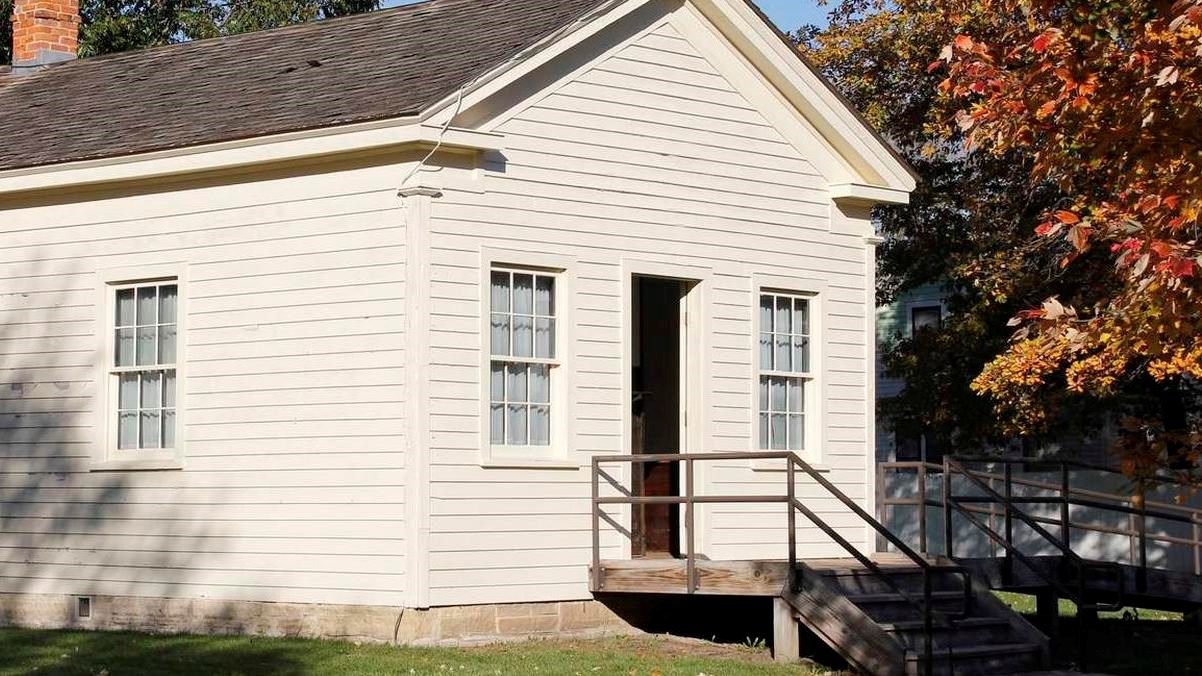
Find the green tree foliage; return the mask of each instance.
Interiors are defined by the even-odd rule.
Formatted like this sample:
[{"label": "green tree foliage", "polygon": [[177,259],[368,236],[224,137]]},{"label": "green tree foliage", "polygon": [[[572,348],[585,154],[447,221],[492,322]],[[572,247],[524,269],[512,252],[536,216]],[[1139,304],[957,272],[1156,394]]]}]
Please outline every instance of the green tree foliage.
[{"label": "green tree foliage", "polygon": [[[375,10],[379,7],[379,0],[231,0],[227,2],[211,0],[82,0],[80,10],[82,18],[80,56],[94,56],[186,41],[242,33]],[[0,63],[10,63],[12,0],[0,0]]]}]

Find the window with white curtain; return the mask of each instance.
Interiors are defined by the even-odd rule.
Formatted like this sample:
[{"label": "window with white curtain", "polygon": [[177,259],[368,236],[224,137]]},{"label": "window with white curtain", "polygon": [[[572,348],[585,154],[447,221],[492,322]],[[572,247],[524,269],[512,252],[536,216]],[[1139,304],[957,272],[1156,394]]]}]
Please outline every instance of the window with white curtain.
[{"label": "window with white curtain", "polygon": [[116,403],[110,409],[115,431],[112,447],[120,451],[170,450],[176,447],[177,366],[179,286],[173,281],[113,286],[112,358],[109,370],[111,401]]},{"label": "window with white curtain", "polygon": [[815,378],[811,366],[810,297],[794,294],[763,291],[760,295],[759,312],[759,371],[758,404],[759,448],[765,450],[784,450],[801,451],[806,449],[806,422],[807,400]]},{"label": "window with white curtain", "polygon": [[534,449],[551,446],[555,426],[563,423],[556,418],[554,390],[559,365],[557,350],[557,275],[553,273],[519,269],[493,268],[491,272],[490,307],[490,354],[489,435],[492,448]]}]

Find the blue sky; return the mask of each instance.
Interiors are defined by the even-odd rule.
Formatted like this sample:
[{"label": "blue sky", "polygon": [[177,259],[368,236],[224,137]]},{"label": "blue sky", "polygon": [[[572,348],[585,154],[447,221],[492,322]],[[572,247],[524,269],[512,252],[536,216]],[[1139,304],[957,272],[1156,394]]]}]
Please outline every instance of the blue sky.
[{"label": "blue sky", "polygon": [[821,7],[813,0],[755,0],[762,10],[785,32],[792,32],[804,24],[824,25],[826,21],[826,15],[830,8],[829,5]]},{"label": "blue sky", "polygon": [[[825,16],[830,7],[819,7],[816,0],[754,0],[764,12],[785,32],[791,32],[808,23],[822,25],[826,23]],[[405,4],[409,4],[419,0],[383,0],[383,6],[389,7]]]}]

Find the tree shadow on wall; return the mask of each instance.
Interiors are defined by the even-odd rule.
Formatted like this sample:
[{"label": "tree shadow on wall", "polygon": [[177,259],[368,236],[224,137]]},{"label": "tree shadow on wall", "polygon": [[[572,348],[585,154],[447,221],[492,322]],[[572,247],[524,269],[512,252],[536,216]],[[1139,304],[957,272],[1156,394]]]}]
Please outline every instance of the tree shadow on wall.
[{"label": "tree shadow on wall", "polygon": [[[97,390],[106,384],[97,375],[102,354],[96,343],[107,327],[97,325],[95,279],[88,259],[47,263],[49,252],[9,247],[15,256],[0,264],[0,594],[0,625],[38,623],[59,625],[73,621],[67,596],[195,597],[195,585],[206,576],[223,544],[212,520],[215,492],[195,489],[196,480],[177,472],[93,472],[93,452],[104,444]],[[9,234],[0,238],[0,244],[19,242],[22,237],[47,237],[45,231]],[[18,594],[55,595],[43,604],[22,601]],[[77,243],[56,244],[55,255],[82,247]],[[56,239],[75,236],[56,232]]]}]

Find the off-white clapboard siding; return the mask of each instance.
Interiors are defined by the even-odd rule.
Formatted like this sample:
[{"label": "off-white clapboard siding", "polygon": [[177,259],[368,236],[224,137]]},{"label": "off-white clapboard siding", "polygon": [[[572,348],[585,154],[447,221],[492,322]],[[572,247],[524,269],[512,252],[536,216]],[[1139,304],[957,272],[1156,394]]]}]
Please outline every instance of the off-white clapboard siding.
[{"label": "off-white clapboard siding", "polygon": [[[48,203],[0,203],[0,592],[88,593],[400,606],[406,589],[403,448],[405,231],[396,191],[401,168],[372,161],[163,186],[159,192],[85,193]],[[185,471],[89,472],[95,443],[96,343],[106,327],[97,323],[96,269],[186,262],[187,302],[186,462]]]},{"label": "off-white clapboard siding", "polygon": [[[576,388],[571,394],[569,458],[586,466],[592,454],[623,452],[623,369],[622,260],[628,258],[706,267],[713,271],[705,292],[708,320],[707,451],[749,451],[756,443],[750,415],[754,402],[753,272],[824,280],[828,396],[823,461],[831,478],[857,500],[866,501],[867,311],[866,251],[862,237],[832,234],[827,181],[705,57],[667,23],[636,40],[510,118],[497,131],[507,136],[504,161],[488,167],[484,195],[451,191],[435,202],[432,227],[432,291],[436,313],[431,335],[432,373],[431,599],[436,605],[494,601],[545,600],[587,596],[586,569],[590,554],[588,470],[489,469],[480,467],[481,327],[480,250],[485,247],[566,255],[575,258],[571,337]],[[705,512],[705,553],[716,558],[784,557],[785,521],[783,507],[729,506]],[[703,475],[708,493],[750,494],[784,491],[784,473],[755,471],[744,461],[707,466]],[[798,494],[856,542],[863,542],[864,526],[810,482],[800,482]],[[806,527],[799,536],[809,557],[837,553],[819,531]],[[621,535],[606,531],[602,541],[610,556],[620,553]]]}]

